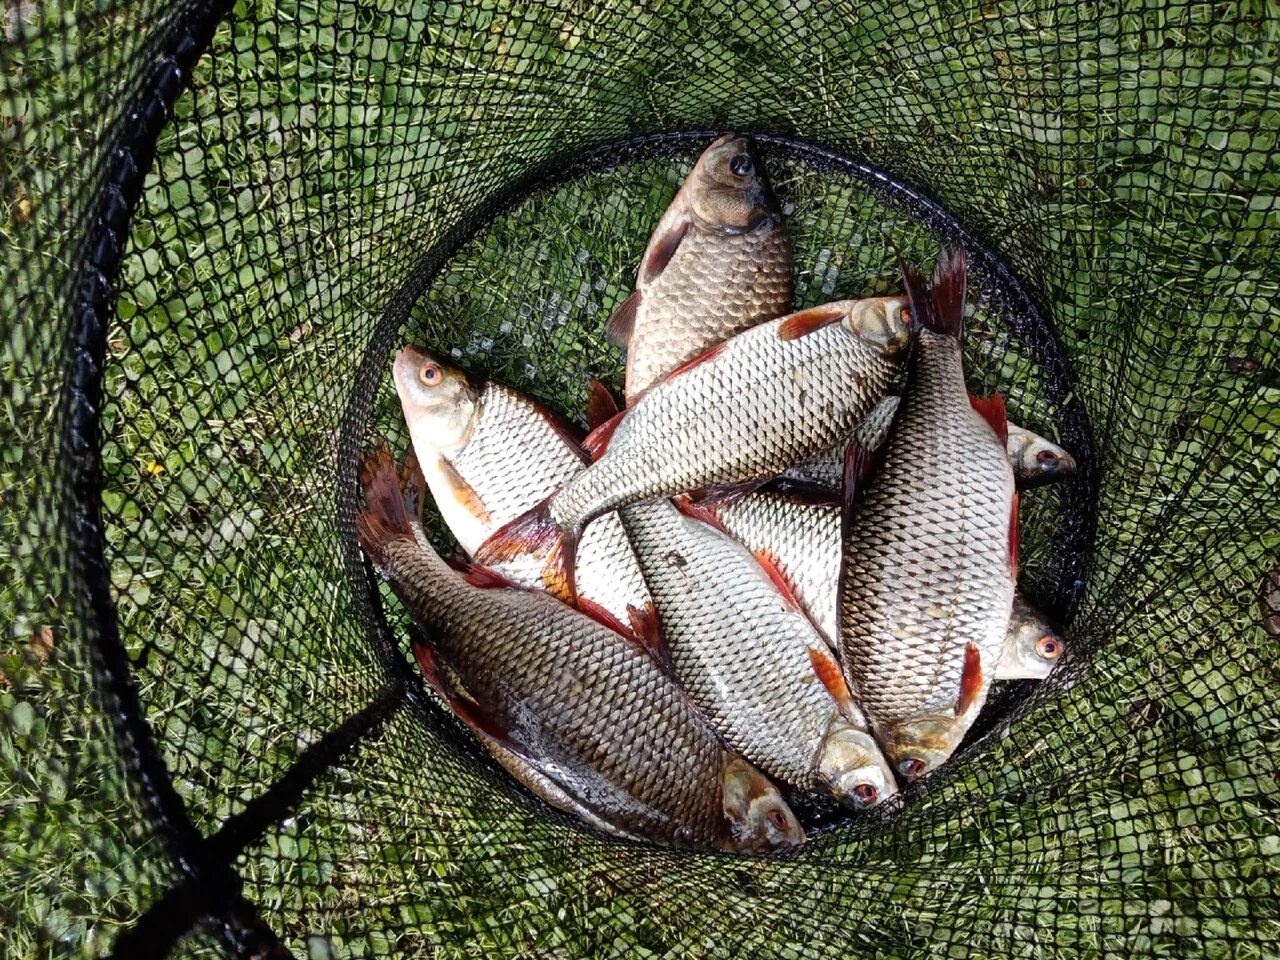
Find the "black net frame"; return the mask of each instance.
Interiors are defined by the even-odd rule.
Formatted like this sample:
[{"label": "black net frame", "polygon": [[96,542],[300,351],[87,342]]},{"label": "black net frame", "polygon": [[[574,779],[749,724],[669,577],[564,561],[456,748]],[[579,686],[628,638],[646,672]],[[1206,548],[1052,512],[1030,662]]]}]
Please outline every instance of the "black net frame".
[{"label": "black net frame", "polygon": [[[14,638],[47,623],[57,643],[52,666],[22,650],[21,684],[95,699],[69,732],[89,745],[73,798],[81,811],[123,811],[125,842],[70,876],[132,875],[118,935],[88,946],[122,956],[412,953],[546,955],[1026,955],[1147,954],[1265,956],[1276,952],[1274,750],[1276,593],[1277,385],[1275,95],[1259,75],[1274,59],[1274,19],[1243,4],[1163,4],[1117,9],[1020,3],[886,8],[817,4],[767,13],[700,4],[588,10],[573,4],[424,4],[403,13],[364,7],[318,9],[313,38],[336,36],[328,64],[367,64],[368,98],[309,118],[300,107],[277,155],[248,80],[304,84],[271,54],[284,25],[306,19],[301,10],[218,3],[74,10],[18,30],[0,56],[10,114],[61,77],[69,86],[53,110],[9,127],[5,364],[21,481],[6,487],[9,567],[28,587],[16,594]],[[962,239],[976,254],[997,349],[971,357],[985,386],[1026,387],[1026,409],[1081,459],[1081,477],[1044,497],[1033,592],[1068,628],[1076,654],[1049,683],[1004,692],[965,758],[889,817],[829,828],[797,859],[755,862],[620,845],[589,834],[514,790],[433,703],[404,655],[404,623],[383,605],[350,536],[354,453],[373,430],[396,433],[384,381],[389,349],[407,334],[446,346],[481,332],[476,366],[497,363],[482,343],[500,333],[501,297],[474,305],[475,278],[500,278],[505,226],[583,206],[619,169],[678,176],[698,143],[727,128],[757,134],[801,197],[809,182],[862,186],[847,210],[897,209],[903,218],[880,229],[923,256],[939,236]],[[245,465],[261,474],[311,456],[312,468],[235,489],[264,512],[209,516],[219,499],[198,481],[175,498],[190,528],[205,528],[225,604],[193,617],[209,646],[208,670],[165,671],[179,592],[150,604],[120,573],[176,564],[192,546],[146,532],[147,515],[166,503],[131,489],[117,461],[135,394],[177,439],[208,434],[181,414],[212,394],[225,421],[291,397],[317,387],[328,433],[284,419],[304,453]],[[162,347],[160,315],[139,310],[167,268],[227,266],[166,228],[166,210],[225,237],[265,208],[300,239],[276,277],[238,256],[230,334],[216,354],[191,331]],[[289,748],[253,761],[184,744],[193,730],[218,727],[162,691],[168,676],[179,693],[211,685],[297,734]],[[255,525],[296,542],[301,582],[339,586],[293,622],[253,619],[275,587],[234,579],[255,554]],[[193,120],[203,152],[262,137],[261,161],[296,151],[297,166],[265,169],[269,192],[198,192],[181,126]],[[281,347],[238,392],[221,381],[249,363],[226,350],[264,330],[273,345],[311,323],[331,332],[305,383]],[[363,168],[351,170],[372,114],[418,86],[432,91],[428,106]],[[563,361],[556,387],[539,380],[532,348],[519,385],[571,415],[581,374],[610,371],[602,352]],[[333,658],[335,679],[312,683],[268,663],[253,629],[314,669]],[[52,148],[75,163],[34,189],[58,110],[86,133]],[[204,350],[162,412],[150,387],[157,371]],[[607,313],[606,287],[547,338],[560,343]],[[829,56],[857,62],[819,95],[803,64]],[[663,202],[654,196],[617,233],[635,250]],[[811,284],[813,296],[857,292],[875,276],[868,256],[831,290]],[[257,728],[227,721],[226,748],[252,756]],[[145,468],[173,474],[212,462],[191,451]],[[307,161],[310,128],[349,148]],[[395,223],[417,190],[434,199],[407,229]],[[798,270],[817,276],[832,267],[798,243]],[[106,37],[72,52],[72,27],[97,25]],[[317,507],[306,520],[273,511],[289,495]],[[11,844],[48,829],[5,815]],[[561,268],[531,253],[515,257],[519,275]],[[307,855],[336,834],[349,834],[341,856]],[[35,744],[14,699],[16,749]],[[796,205],[799,222],[829,209],[811,196]],[[612,286],[631,279],[622,256],[606,265]],[[553,242],[562,231],[554,218],[526,240]],[[41,41],[65,57],[37,70]],[[48,951],[73,950],[76,937],[49,936]],[[104,820],[77,827],[94,849]],[[406,830],[402,845],[378,832],[389,822]],[[347,243],[337,252],[315,237],[331,230]],[[857,218],[827,213],[833,234]],[[51,692],[41,722],[65,709]],[[28,769],[40,796],[59,791]],[[343,189],[367,201],[343,209]],[[406,815],[412,797],[431,815]]]}]

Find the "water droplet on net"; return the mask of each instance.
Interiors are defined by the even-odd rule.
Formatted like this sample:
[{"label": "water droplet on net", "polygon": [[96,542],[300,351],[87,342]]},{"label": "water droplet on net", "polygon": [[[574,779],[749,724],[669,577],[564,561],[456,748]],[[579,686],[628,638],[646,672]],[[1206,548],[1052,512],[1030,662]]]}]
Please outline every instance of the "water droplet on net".
[{"label": "water droplet on net", "polygon": [[504,334],[509,333],[513,328],[513,323],[509,320],[503,320],[499,327],[499,333]]},{"label": "water droplet on net", "polygon": [[530,379],[535,379],[538,373],[538,368],[532,364],[526,363],[523,370],[525,376]]},{"label": "water droplet on net", "polygon": [[526,332],[522,337],[522,345],[526,347],[531,347],[534,342],[534,338],[532,334]]},{"label": "water droplet on net", "polygon": [[481,337],[479,345],[481,351],[487,353],[493,348],[494,340],[490,337]]},{"label": "water droplet on net", "polygon": [[463,351],[457,347],[453,347],[450,351],[451,356],[457,359],[461,358],[463,355]]},{"label": "water droplet on net", "polygon": [[586,263],[590,256],[588,251],[584,248],[579,248],[575,253],[575,260],[580,264]]}]

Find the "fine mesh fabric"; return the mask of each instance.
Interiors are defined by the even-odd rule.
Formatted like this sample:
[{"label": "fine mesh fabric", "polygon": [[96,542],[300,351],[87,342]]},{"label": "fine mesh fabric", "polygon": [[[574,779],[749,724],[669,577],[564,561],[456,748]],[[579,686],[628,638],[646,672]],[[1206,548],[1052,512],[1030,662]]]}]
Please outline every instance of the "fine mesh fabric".
[{"label": "fine mesh fabric", "polygon": [[[5,3],[0,45],[0,307],[0,608],[7,626],[0,664],[0,954],[7,956],[644,957],[1276,956],[1280,946],[1276,636],[1280,634],[1280,189],[1277,13],[1260,3],[859,2],[301,2]],[[809,845],[788,860],[714,856],[607,840],[518,789],[434,702],[405,651],[411,625],[366,569],[353,540],[355,454],[375,435],[408,444],[389,376],[391,349],[411,339],[581,420],[588,373],[620,386],[621,357],[602,336],[608,313],[629,291],[649,233],[703,144],[727,129],[756,134],[794,241],[797,306],[900,289],[891,246],[924,263],[948,240],[973,253],[977,290],[966,349],[971,388],[1005,393],[1012,416],[1075,453],[1079,476],[1024,496],[1023,587],[1062,623],[1072,651],[1048,682],[1006,685],[959,757],[892,811],[847,821],[818,817]]]}]

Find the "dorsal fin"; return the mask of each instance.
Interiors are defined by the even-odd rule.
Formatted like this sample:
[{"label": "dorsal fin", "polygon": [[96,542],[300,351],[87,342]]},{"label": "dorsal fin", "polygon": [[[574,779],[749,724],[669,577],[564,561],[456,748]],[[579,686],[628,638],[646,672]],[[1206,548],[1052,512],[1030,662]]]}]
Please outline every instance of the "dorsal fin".
[{"label": "dorsal fin", "polygon": [[619,406],[612,394],[602,381],[594,377],[590,377],[587,381],[586,388],[587,396],[586,415],[588,430],[593,431],[613,417],[619,412]]},{"label": "dorsal fin", "polygon": [[816,675],[836,702],[842,714],[849,718],[857,716],[858,711],[850,690],[844,678],[841,668],[833,656],[824,650],[810,646],[808,650],[810,660]]},{"label": "dorsal fin", "polygon": [[883,454],[884,446],[875,451],[870,451],[863,447],[856,441],[851,441],[846,451],[844,470],[842,510],[842,539],[848,536],[851,523],[857,512],[876,471]]},{"label": "dorsal fin", "polygon": [[591,461],[598,460],[605,452],[613,434],[627,412],[624,410],[617,413],[591,431],[583,441],[582,446]]},{"label": "dorsal fin", "polygon": [[670,371],[661,379],[665,382],[670,380],[679,375],[687,372],[706,362],[715,358],[725,347],[725,341],[721,341],[699,354],[682,363]]},{"label": "dorsal fin", "polygon": [[960,689],[955,708],[955,715],[960,716],[965,714],[974,703],[982,688],[983,678],[979,648],[971,642],[966,645],[960,684]]},{"label": "dorsal fin", "polygon": [[635,290],[613,311],[606,325],[606,338],[610,344],[626,351],[633,333],[638,309],[642,301],[642,295],[639,290]]},{"label": "dorsal fin", "polygon": [[1007,446],[1008,440],[1008,422],[1003,396],[997,392],[985,398],[980,398],[970,394],[970,402],[972,407],[990,425],[997,435],[1001,443]]},{"label": "dorsal fin", "polygon": [[1020,541],[1020,521],[1019,517],[1020,497],[1019,493],[1015,490],[1012,497],[1009,530],[1009,558],[1011,579],[1016,583],[1018,574]]},{"label": "dorsal fin", "polygon": [[686,217],[671,223],[662,233],[653,237],[641,269],[640,282],[646,284],[652,282],[662,274],[676,253],[692,226],[692,221]]},{"label": "dorsal fin", "polygon": [[830,305],[822,305],[791,314],[778,326],[777,335],[780,340],[788,341],[798,339],[826,327],[839,322],[847,316],[846,308]]},{"label": "dorsal fin", "polygon": [[643,610],[631,605],[626,606],[632,634],[654,659],[665,666],[667,665],[667,654],[662,640],[657,612],[652,602],[647,602]]}]

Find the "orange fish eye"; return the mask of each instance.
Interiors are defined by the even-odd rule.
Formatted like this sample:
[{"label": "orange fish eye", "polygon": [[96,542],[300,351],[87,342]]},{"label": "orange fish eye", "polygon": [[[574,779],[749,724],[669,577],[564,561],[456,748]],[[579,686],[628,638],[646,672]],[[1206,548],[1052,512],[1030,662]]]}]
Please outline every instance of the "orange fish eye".
[{"label": "orange fish eye", "polygon": [[1037,652],[1044,659],[1049,660],[1057,658],[1061,652],[1061,645],[1055,637],[1048,635],[1041,637],[1037,643]]},{"label": "orange fish eye", "polygon": [[431,363],[426,363],[420,369],[419,374],[419,378],[422,383],[427,386],[437,386],[443,379],[443,372],[437,364]]},{"label": "orange fish eye", "polygon": [[786,818],[781,811],[774,809],[768,813],[767,818],[770,824],[776,829],[780,831],[786,830],[788,825]]},{"label": "orange fish eye", "polygon": [[1036,454],[1036,461],[1042,465],[1049,465],[1057,462],[1058,458],[1056,454],[1049,450],[1043,450]]},{"label": "orange fish eye", "polygon": [[869,784],[860,784],[853,791],[855,799],[860,803],[867,805],[873,804],[878,799],[878,792],[877,788]]}]

